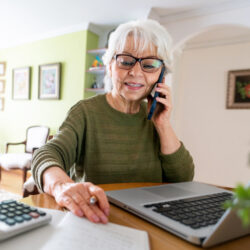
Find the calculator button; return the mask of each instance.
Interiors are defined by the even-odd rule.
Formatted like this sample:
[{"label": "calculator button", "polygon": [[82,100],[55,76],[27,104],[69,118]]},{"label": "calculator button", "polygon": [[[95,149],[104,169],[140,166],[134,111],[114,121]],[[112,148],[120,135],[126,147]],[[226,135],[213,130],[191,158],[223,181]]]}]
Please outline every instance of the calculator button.
[{"label": "calculator button", "polygon": [[30,212],[29,215],[34,218],[38,218],[40,215],[38,213],[34,212]]},{"label": "calculator button", "polygon": [[19,205],[20,206],[16,206],[17,211],[18,210],[22,210],[23,208],[23,207]]},{"label": "calculator button", "polygon": [[9,207],[9,205],[8,204],[4,204],[0,207],[4,209],[8,209]]},{"label": "calculator button", "polygon": [[16,223],[14,219],[10,218],[9,218],[5,220],[5,223],[9,225],[14,225]]},{"label": "calculator button", "polygon": [[24,221],[23,217],[21,216],[15,216],[14,219],[16,222],[20,223]]},{"label": "calculator button", "polygon": [[7,217],[12,218],[16,215],[14,213],[10,213],[10,212],[6,214]]},{"label": "calculator button", "polygon": [[7,214],[8,212],[9,211],[5,209],[1,209],[0,212],[2,214]]},{"label": "calculator button", "polygon": [[19,204],[22,205],[23,208],[30,208],[30,206],[22,203]]},{"label": "calculator button", "polygon": [[15,211],[15,214],[18,215],[18,216],[24,214],[22,212],[18,210],[19,211]]},{"label": "calculator button", "polygon": [[22,209],[23,213],[28,214],[30,211],[30,209],[23,209],[23,211]]},{"label": "calculator button", "polygon": [[33,212],[37,212],[37,209],[33,207],[30,207],[30,211]]},{"label": "calculator button", "polygon": [[0,214],[0,221],[3,221],[7,219],[7,216],[2,214]]},{"label": "calculator button", "polygon": [[6,200],[1,202],[3,203],[1,204],[9,204],[15,202],[14,200]]},{"label": "calculator button", "polygon": [[41,216],[45,216],[47,214],[45,212],[37,210],[39,211],[37,211]]},{"label": "calculator button", "polygon": [[31,216],[27,214],[23,214],[22,216],[24,220],[31,220],[33,218]]},{"label": "calculator button", "polygon": [[11,207],[7,210],[10,212],[14,212],[16,209],[12,207]]},{"label": "calculator button", "polygon": [[14,203],[9,204],[9,206],[14,207],[16,207],[17,203],[16,202],[12,202]]}]

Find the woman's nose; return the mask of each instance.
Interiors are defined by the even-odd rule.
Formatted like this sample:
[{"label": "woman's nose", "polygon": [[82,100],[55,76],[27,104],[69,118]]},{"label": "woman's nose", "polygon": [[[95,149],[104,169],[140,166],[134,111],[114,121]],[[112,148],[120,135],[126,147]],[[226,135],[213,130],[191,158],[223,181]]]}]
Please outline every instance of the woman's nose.
[{"label": "woman's nose", "polygon": [[132,75],[142,75],[143,74],[142,71],[140,63],[137,61],[133,67],[133,68],[129,70],[129,74]]}]

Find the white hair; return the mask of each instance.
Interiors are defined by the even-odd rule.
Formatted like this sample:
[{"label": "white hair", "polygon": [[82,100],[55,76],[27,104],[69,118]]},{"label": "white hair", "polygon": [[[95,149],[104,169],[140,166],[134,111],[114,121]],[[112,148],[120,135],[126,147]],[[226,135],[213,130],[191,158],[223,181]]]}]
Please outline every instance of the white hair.
[{"label": "white hair", "polygon": [[109,66],[116,52],[124,50],[127,40],[128,36],[132,36],[134,41],[134,49],[138,52],[142,54],[144,50],[149,49],[153,52],[154,46],[157,48],[157,57],[163,60],[167,70],[169,72],[171,71],[172,57],[172,50],[171,48],[172,44],[172,40],[169,34],[165,28],[156,21],[148,19],[146,20],[140,20],[132,21],[119,25],[114,32],[112,32],[109,38],[108,47],[107,52],[102,56],[103,61],[106,66],[106,74],[104,79],[105,87],[106,92],[112,90],[112,82],[110,77]]}]

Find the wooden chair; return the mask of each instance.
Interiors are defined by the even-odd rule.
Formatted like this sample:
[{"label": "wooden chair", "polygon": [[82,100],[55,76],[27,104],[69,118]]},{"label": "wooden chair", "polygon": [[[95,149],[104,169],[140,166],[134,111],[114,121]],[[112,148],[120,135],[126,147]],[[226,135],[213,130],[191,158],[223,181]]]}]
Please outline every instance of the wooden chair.
[{"label": "wooden chair", "polygon": [[[37,187],[33,178],[33,176],[30,176],[27,181],[23,184],[23,196],[24,198],[29,196],[30,195],[34,195],[39,194],[39,191]],[[53,135],[51,135],[48,137],[48,141],[52,139],[53,139]]]},{"label": "wooden chair", "polygon": [[[1,179],[1,168],[6,169],[4,170],[22,169],[23,171],[23,184],[26,180],[27,174],[28,169],[29,171],[31,167],[31,161],[33,152],[38,148],[42,146],[46,143],[49,136],[50,131],[49,127],[43,126],[32,126],[27,128],[26,133],[26,140],[21,142],[13,143],[7,143],[6,145],[6,149],[5,154],[0,154],[0,181]],[[9,149],[10,146],[21,145],[22,143],[25,147],[25,152],[23,153],[8,153]]]}]

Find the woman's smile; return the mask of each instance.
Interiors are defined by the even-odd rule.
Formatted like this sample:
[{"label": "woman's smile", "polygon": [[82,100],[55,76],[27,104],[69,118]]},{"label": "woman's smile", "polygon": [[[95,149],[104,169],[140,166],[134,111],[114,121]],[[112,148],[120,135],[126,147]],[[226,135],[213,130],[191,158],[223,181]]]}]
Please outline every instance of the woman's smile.
[{"label": "woman's smile", "polygon": [[143,84],[134,82],[125,82],[126,87],[130,90],[139,90],[143,88],[145,86]]}]

